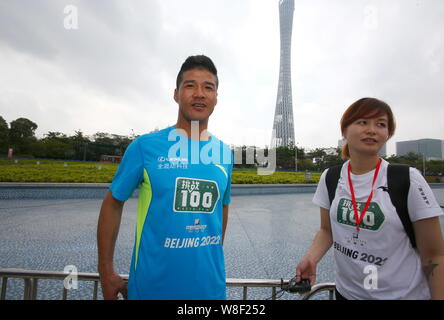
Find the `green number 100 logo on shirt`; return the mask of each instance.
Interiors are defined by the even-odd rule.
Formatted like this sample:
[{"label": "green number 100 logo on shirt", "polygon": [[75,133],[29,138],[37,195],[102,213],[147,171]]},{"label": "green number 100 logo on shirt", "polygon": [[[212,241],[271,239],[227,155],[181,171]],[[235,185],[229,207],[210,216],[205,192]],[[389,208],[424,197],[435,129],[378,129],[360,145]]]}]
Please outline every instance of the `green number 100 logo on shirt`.
[{"label": "green number 100 logo on shirt", "polygon": [[[360,225],[361,228],[375,231],[379,229],[384,221],[385,217],[379,206],[376,202],[371,202],[365,215]],[[352,200],[341,198],[338,204],[337,215],[337,220],[339,223],[348,225],[352,226],[356,226],[356,221],[352,203]],[[361,212],[365,205],[365,202],[357,202],[357,207],[359,212]]]},{"label": "green number 100 logo on shirt", "polygon": [[217,202],[219,199],[219,190],[216,182],[208,180],[185,178],[177,178],[176,181],[174,207],[174,211],[177,212],[213,213]]}]

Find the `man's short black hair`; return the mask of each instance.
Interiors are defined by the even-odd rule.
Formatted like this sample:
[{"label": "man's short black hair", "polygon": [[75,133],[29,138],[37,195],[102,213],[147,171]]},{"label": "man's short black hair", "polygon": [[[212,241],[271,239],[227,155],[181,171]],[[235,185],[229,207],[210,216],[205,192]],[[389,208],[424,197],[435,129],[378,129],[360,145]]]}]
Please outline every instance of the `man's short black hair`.
[{"label": "man's short black hair", "polygon": [[217,70],[212,60],[208,57],[204,55],[196,55],[194,56],[189,56],[182,65],[180,70],[177,76],[176,83],[176,88],[178,89],[183,78],[183,73],[189,70],[193,69],[197,69],[206,70],[215,75],[216,79],[216,87],[218,87],[218,82]]}]

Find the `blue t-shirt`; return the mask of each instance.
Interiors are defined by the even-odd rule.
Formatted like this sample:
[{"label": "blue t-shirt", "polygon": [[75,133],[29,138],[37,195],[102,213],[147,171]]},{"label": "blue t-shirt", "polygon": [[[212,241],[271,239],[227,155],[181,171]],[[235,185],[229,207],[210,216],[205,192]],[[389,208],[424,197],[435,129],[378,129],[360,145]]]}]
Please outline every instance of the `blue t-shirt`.
[{"label": "blue t-shirt", "polygon": [[222,206],[230,203],[231,177],[233,159],[231,149],[213,136],[207,141],[200,141],[187,138],[185,133],[172,127],[160,131],[138,137],[128,147],[110,187],[113,197],[121,201],[126,201],[139,186],[138,211],[136,227],[136,236],[128,284],[128,299],[226,299],[226,284],[222,236],[223,213]]}]

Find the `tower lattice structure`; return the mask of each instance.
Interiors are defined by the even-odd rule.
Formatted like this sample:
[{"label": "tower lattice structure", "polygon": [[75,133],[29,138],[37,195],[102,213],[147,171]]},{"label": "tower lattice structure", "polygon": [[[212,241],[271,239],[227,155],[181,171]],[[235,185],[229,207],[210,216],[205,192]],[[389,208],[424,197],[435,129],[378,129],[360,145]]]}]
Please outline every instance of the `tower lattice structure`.
[{"label": "tower lattice structure", "polygon": [[273,126],[273,132],[271,146],[272,147],[288,146],[295,143],[294,125],[292,99],[291,70],[291,45],[294,5],[294,0],[280,0],[279,3],[280,29],[280,65],[278,89]]}]

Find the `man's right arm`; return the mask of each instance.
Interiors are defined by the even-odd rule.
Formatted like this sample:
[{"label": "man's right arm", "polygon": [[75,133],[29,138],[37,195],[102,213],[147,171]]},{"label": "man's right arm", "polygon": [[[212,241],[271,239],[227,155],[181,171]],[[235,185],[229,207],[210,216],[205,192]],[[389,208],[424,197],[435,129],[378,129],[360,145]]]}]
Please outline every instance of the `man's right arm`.
[{"label": "man's right arm", "polygon": [[126,284],[122,278],[114,271],[113,262],[114,250],[120,226],[124,202],[114,198],[110,190],[108,190],[101,207],[98,224],[97,233],[98,257],[98,266],[104,299],[116,299],[119,292],[126,298],[127,294]]}]

